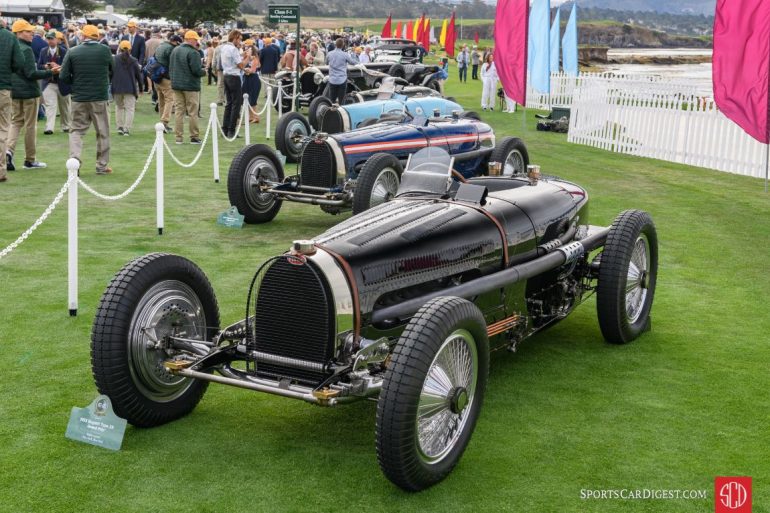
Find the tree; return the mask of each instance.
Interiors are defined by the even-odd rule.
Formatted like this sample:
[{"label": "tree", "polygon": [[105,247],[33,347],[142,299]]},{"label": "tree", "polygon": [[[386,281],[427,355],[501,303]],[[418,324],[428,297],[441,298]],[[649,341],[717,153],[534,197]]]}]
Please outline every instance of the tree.
[{"label": "tree", "polygon": [[65,10],[72,16],[78,16],[93,11],[96,7],[95,3],[91,0],[64,0]]},{"label": "tree", "polygon": [[212,21],[216,23],[224,23],[232,20],[239,15],[238,8],[241,0],[138,0],[136,8],[131,10],[130,14],[138,17],[151,19],[162,18],[178,22],[185,27],[193,27],[205,21]]}]

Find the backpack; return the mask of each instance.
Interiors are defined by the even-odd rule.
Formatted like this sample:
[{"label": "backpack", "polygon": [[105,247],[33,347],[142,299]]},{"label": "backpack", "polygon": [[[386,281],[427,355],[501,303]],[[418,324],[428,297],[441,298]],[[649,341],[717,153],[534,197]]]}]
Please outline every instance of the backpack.
[{"label": "backpack", "polygon": [[144,69],[145,74],[155,83],[160,83],[163,79],[168,78],[168,69],[156,60],[155,55],[149,58]]}]

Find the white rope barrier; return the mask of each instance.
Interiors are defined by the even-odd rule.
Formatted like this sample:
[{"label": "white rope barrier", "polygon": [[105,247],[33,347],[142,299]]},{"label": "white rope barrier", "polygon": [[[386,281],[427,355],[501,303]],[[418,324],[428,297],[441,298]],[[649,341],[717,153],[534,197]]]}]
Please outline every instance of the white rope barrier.
[{"label": "white rope barrier", "polygon": [[[194,166],[198,161],[200,159],[210,134],[211,130],[211,120],[209,120],[205,134],[199,150],[195,157],[190,163],[186,164],[182,162],[174,155],[165,139],[163,141],[163,145],[170,156],[175,163],[180,166],[184,168],[190,168]],[[212,115],[215,119],[217,114],[213,111]],[[216,140],[216,137],[213,139]]]},{"label": "white rope barrier", "polygon": [[103,200],[110,201],[115,201],[120,200],[126,197],[136,189],[141,181],[142,181],[148,170],[151,162],[157,151],[157,144],[154,144],[147,158],[142,171],[138,177],[127,190],[117,195],[107,195],[100,193],[94,189],[79,177],[77,179],[80,185],[87,191],[93,195]]},{"label": "white rope barrier", "polygon": [[13,251],[27,239],[42,223],[46,221],[53,211],[57,206],[70,186],[72,180],[68,179],[61,188],[51,203],[32,225],[31,227],[26,230],[13,242],[1,251],[0,252],[0,259],[2,259]]},{"label": "white rope barrier", "polygon": [[156,153],[156,215],[158,234],[162,236],[164,225],[164,151],[157,151],[157,148],[163,148],[165,128],[163,123],[158,123],[155,125],[156,135],[155,149]]},{"label": "white rope barrier", "polygon": [[226,141],[231,142],[235,141],[237,139],[244,121],[247,112],[242,108],[241,113],[236,131],[232,138],[227,137],[217,116],[214,116],[220,134]]}]

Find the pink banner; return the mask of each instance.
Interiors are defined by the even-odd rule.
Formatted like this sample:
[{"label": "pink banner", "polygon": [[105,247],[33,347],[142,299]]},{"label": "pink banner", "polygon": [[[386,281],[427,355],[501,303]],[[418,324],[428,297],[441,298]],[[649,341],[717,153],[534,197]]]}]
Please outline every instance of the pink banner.
[{"label": "pink banner", "polygon": [[500,80],[507,96],[520,105],[526,105],[527,57],[528,23],[529,11],[529,0],[498,0],[497,5],[494,33],[495,48],[494,53],[495,66]]},{"label": "pink banner", "polygon": [[770,140],[770,129],[768,125],[769,87],[768,75],[770,71],[770,3],[766,0],[717,0],[714,27],[713,58],[713,84],[715,101],[721,111],[750,135],[766,145]]}]

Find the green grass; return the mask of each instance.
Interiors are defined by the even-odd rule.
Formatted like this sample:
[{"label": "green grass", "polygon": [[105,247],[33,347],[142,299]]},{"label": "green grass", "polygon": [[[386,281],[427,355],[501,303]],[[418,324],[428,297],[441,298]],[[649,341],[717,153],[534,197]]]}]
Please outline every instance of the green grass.
[{"label": "green grass", "polygon": [[[80,309],[77,318],[67,316],[66,200],[28,241],[0,263],[0,395],[0,512],[104,511],[118,512],[344,511],[695,512],[713,511],[713,478],[718,475],[748,475],[754,477],[754,512],[770,512],[769,416],[767,404],[770,319],[767,300],[770,287],[770,200],[758,180],[567,144],[565,135],[535,132],[533,113],[510,115],[496,112],[483,115],[499,135],[520,135],[545,173],[557,174],[586,186],[592,197],[592,223],[606,225],[624,208],[641,208],[653,214],[660,238],[660,271],[651,331],[629,346],[613,347],[601,340],[592,299],[562,323],[523,344],[517,354],[494,354],[486,402],[473,438],[461,463],[445,482],[421,494],[405,494],[390,484],[378,470],[373,440],[375,404],[368,401],[329,411],[289,400],[213,384],[192,415],[156,429],[127,428],[122,450],[115,453],[70,441],[63,436],[71,407],[87,405],[96,394],[89,363],[89,334],[98,300],[111,276],[129,259],[151,251],[174,251],[196,261],[208,275],[218,295],[223,323],[242,317],[248,281],[261,261],[286,249],[292,239],[309,238],[349,216],[331,217],[314,207],[286,204],[274,223],[235,230],[216,226],[216,215],[228,207],[226,185],[213,183],[210,149],[196,168],[185,171],[166,159],[166,232],[156,236],[152,173],[125,201],[106,203],[80,190]],[[39,159],[49,162],[48,170],[11,172],[11,181],[0,186],[0,248],[14,240],[46,207],[65,180],[66,136],[39,136]],[[144,97],[131,138],[112,137],[113,176],[94,175],[94,133],[87,135],[83,178],[104,193],[119,193],[135,179],[152,143],[155,115]],[[580,490],[606,488],[709,489],[708,500],[580,500]],[[480,82],[457,85],[454,65],[446,93],[478,111]],[[220,144],[223,179],[237,144]],[[171,145],[184,161],[191,159],[197,147]]]}]

